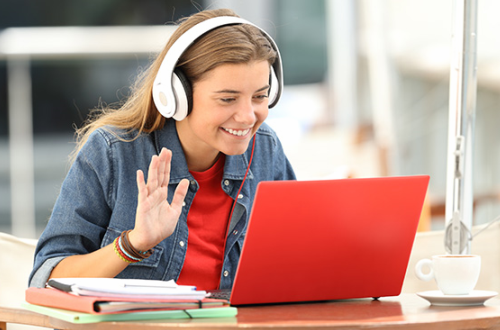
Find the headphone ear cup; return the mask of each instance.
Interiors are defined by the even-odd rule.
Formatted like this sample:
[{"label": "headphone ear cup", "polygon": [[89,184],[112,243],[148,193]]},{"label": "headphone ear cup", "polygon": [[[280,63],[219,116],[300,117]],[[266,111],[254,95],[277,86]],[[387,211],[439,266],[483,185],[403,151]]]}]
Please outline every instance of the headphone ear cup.
[{"label": "headphone ear cup", "polygon": [[278,53],[270,73],[269,108],[274,107],[279,100],[283,91],[283,72],[279,50],[272,37],[252,23],[245,20],[239,17],[229,16],[221,16],[205,20],[192,27],[185,32],[173,43],[163,59],[154,81],[152,89],[152,95],[153,101],[157,109],[164,117],[169,118],[173,117],[176,120],[182,120],[191,112],[193,104],[192,87],[189,81],[176,67],[179,59],[187,48],[189,48],[199,37],[212,30],[222,26],[231,25],[248,24],[260,29],[262,33],[269,41],[273,49]]},{"label": "headphone ear cup", "polygon": [[192,109],[193,98],[192,93],[192,87],[190,81],[181,69],[176,68],[172,76],[172,85],[174,94],[176,98],[177,103],[177,107],[172,118],[178,121],[182,120],[188,115],[189,115]]},{"label": "headphone ear cup", "polygon": [[269,108],[270,108],[274,107],[277,102],[277,99],[279,95],[280,83],[277,77],[273,66],[271,66],[270,69],[270,73],[269,82],[270,86],[269,93]]}]

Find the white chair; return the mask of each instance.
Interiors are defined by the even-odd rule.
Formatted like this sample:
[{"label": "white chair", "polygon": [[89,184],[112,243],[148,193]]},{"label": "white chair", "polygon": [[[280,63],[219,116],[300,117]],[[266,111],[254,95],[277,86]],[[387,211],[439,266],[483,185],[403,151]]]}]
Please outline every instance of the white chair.
[{"label": "white chair", "polygon": [[[36,239],[23,239],[7,234],[0,232],[0,294],[0,306],[4,307],[19,308],[25,297],[25,291],[28,286],[28,278],[33,266],[33,260],[36,243]],[[47,329],[45,328],[23,325],[8,324],[8,330]]]},{"label": "white chair", "polygon": [[[481,273],[475,289],[480,290],[490,290],[500,292],[500,222],[496,222],[472,239],[471,247],[471,254],[480,255],[482,260]],[[403,285],[402,292],[411,293],[430,290],[437,290],[437,284],[433,281],[425,282],[418,279],[414,272],[415,265],[420,259],[427,258],[437,254],[445,254],[444,241],[444,231],[431,231],[429,232],[419,232],[416,236],[408,267]],[[472,234],[477,233],[487,225],[482,225],[472,227]]]}]

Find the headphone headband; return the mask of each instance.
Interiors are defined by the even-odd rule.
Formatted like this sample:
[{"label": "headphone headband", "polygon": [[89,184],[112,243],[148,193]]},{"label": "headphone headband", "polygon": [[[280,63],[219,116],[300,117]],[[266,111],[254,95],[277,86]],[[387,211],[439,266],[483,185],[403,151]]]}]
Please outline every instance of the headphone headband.
[{"label": "headphone headband", "polygon": [[[180,57],[199,37],[212,30],[223,26],[239,24],[248,24],[258,28],[268,40],[277,54],[276,59],[272,67],[272,76],[269,108],[275,106],[279,99],[283,89],[282,68],[281,57],[276,44],[270,35],[252,23],[242,18],[230,16],[222,16],[206,20],[194,26],[180,36],[169,49],[162,62],[153,84],[153,100],[158,110],[163,116],[168,118],[172,117],[177,120],[183,120],[189,111],[188,99],[189,97],[184,90],[183,83],[175,71],[176,66]],[[273,93],[271,93],[273,89],[273,85],[276,86]]]}]

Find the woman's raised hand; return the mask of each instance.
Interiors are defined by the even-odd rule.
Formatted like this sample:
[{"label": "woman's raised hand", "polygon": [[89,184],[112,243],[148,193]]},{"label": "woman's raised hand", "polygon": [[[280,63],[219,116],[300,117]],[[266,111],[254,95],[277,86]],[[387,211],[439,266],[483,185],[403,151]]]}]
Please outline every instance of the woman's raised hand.
[{"label": "woman's raised hand", "polygon": [[130,243],[138,250],[145,251],[153,247],[172,234],[176,226],[183,207],[183,203],[190,182],[186,179],[181,180],[176,189],[171,203],[167,202],[168,192],[168,186],[170,179],[170,174],[172,154],[170,150],[163,148],[159,154],[152,157],[148,171],[147,183],[141,170],[137,170],[138,204],[136,214],[135,227],[129,234]]}]

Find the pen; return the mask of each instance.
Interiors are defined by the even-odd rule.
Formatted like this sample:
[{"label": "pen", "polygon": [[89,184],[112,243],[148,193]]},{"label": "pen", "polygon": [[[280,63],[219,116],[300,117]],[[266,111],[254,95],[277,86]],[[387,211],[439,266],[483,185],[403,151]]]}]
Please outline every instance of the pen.
[{"label": "pen", "polygon": [[118,290],[127,288],[134,291],[140,290],[142,288],[149,291],[149,289],[160,289],[158,290],[164,289],[176,291],[195,291],[197,286],[178,285],[172,280],[168,281],[152,280],[128,279],[97,279],[89,278],[85,279],[79,278],[81,279],[53,279],[49,280],[48,284],[53,287],[68,292],[75,292],[79,289],[99,291]]},{"label": "pen", "polygon": [[168,283],[163,283],[165,284],[159,283],[142,283],[138,284],[130,283],[125,283],[124,282],[123,287],[135,287],[156,288],[164,288],[181,289],[192,290],[196,290],[196,286],[176,285],[172,285]]}]

